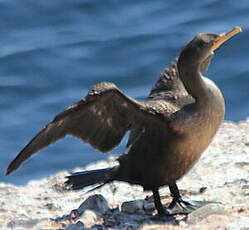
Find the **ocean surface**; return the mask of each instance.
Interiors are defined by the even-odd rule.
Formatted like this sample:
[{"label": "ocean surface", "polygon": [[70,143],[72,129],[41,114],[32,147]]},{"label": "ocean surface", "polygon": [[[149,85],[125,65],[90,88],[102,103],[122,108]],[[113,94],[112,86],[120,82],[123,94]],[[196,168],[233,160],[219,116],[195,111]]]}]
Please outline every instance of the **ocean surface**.
[{"label": "ocean surface", "polygon": [[[7,177],[3,175],[8,164],[30,139],[59,112],[84,96],[91,85],[101,81],[111,81],[118,85],[125,93],[137,99],[144,99],[162,70],[178,55],[181,48],[196,34],[202,32],[213,32],[217,33],[226,32],[235,26],[241,26],[243,31],[217,50],[206,75],[215,81],[223,91],[226,102],[226,120],[235,121],[246,119],[249,113],[249,0],[236,1],[232,0],[198,0],[188,1],[176,0],[172,1],[158,0],[154,1],[148,0],[58,0],[48,1],[26,0],[0,0],[0,182],[7,182],[17,184],[24,184],[31,180],[41,178],[62,170],[69,170],[102,159],[108,155],[99,153],[77,139],[68,137],[45,149],[35,155],[13,174]],[[111,152],[115,154],[125,151],[125,139],[119,146]]]}]

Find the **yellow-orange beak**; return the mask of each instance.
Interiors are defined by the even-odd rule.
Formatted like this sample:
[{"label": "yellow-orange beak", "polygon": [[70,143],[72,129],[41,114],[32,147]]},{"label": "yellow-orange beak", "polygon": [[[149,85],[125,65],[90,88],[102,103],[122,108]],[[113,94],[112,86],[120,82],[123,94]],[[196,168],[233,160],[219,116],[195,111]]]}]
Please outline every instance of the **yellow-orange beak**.
[{"label": "yellow-orange beak", "polygon": [[219,46],[232,37],[236,34],[243,31],[242,30],[240,27],[236,27],[234,28],[230,31],[229,32],[224,34],[220,34],[219,37],[215,38],[213,41],[215,42],[213,46],[211,47],[211,51],[212,51],[216,50]]}]

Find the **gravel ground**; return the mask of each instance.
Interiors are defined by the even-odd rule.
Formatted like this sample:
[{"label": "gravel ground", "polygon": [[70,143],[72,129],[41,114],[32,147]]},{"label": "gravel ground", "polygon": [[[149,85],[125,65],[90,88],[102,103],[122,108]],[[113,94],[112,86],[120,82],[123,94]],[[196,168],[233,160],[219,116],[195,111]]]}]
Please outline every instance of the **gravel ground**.
[{"label": "gravel ground", "polygon": [[[63,183],[68,172],[60,172],[47,178],[30,182],[24,186],[17,186],[10,184],[0,183],[0,229],[28,230],[41,229],[65,229],[70,230],[93,229],[124,229],[128,230],[137,229],[147,230],[164,229],[180,230],[184,229],[237,230],[249,230],[249,133],[249,120],[237,123],[224,122],[212,143],[195,166],[178,184],[182,194],[186,200],[203,200],[218,201],[222,203],[207,205],[193,212],[187,216],[181,215],[168,218],[160,218],[156,215],[150,193],[144,193],[141,187],[119,182],[112,183],[92,192],[86,193],[87,190],[73,191],[65,191]],[[114,155],[106,160],[90,164],[85,168],[94,169],[116,164]],[[170,201],[168,190],[166,186],[160,190],[164,202],[167,206]]]}]

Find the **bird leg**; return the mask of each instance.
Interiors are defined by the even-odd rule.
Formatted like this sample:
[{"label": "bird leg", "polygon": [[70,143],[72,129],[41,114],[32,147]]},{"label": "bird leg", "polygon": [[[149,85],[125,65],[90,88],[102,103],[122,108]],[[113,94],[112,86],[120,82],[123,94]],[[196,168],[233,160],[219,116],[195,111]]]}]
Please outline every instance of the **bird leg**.
[{"label": "bird leg", "polygon": [[153,190],[153,195],[155,207],[158,213],[158,215],[164,215],[169,216],[170,214],[163,206],[161,202],[161,200],[158,188],[154,189]]},{"label": "bird leg", "polygon": [[171,193],[173,197],[173,199],[168,208],[165,208],[162,203],[160,197],[159,191],[158,188],[153,190],[153,195],[155,207],[158,213],[158,215],[169,216],[175,215],[178,214],[186,214],[190,213],[190,212],[195,209],[191,209],[191,204],[187,202],[182,200],[178,189],[175,185],[170,188]]}]

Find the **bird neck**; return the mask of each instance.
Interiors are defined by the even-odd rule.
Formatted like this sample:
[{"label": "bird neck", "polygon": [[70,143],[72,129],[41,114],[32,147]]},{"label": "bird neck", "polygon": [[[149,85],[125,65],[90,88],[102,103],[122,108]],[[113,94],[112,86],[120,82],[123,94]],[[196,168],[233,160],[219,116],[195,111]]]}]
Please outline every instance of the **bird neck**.
[{"label": "bird neck", "polygon": [[184,61],[179,60],[178,64],[178,68],[179,76],[180,78],[183,83],[186,90],[190,95],[196,99],[196,104],[200,103],[202,104],[208,100],[208,90],[206,85],[203,79],[202,75],[200,71],[200,65],[195,64],[197,65],[186,63],[182,62]]}]

